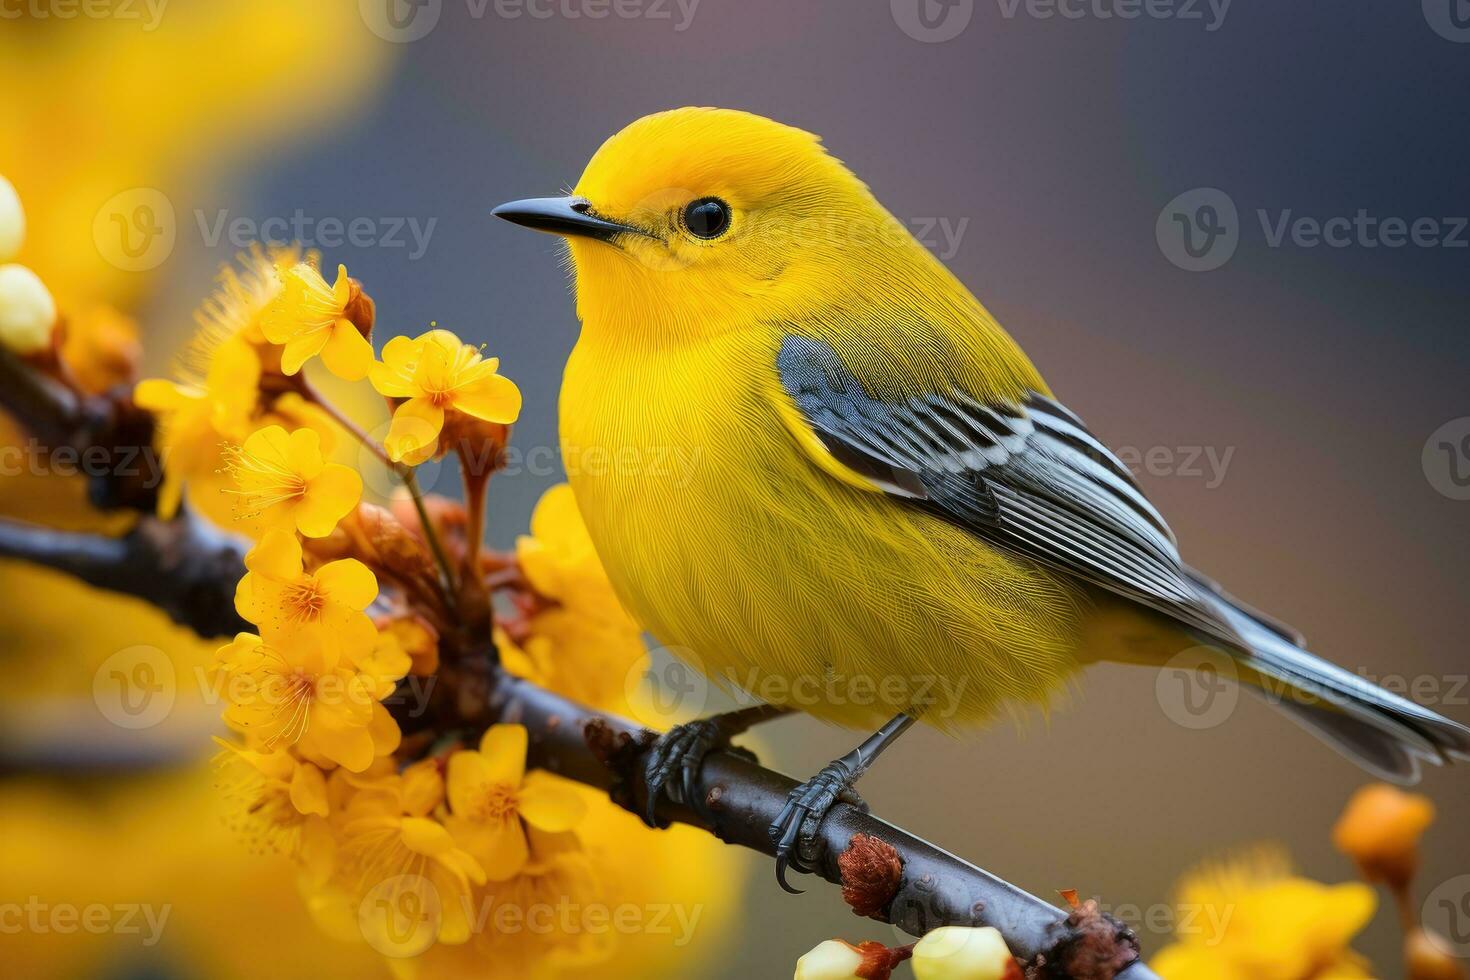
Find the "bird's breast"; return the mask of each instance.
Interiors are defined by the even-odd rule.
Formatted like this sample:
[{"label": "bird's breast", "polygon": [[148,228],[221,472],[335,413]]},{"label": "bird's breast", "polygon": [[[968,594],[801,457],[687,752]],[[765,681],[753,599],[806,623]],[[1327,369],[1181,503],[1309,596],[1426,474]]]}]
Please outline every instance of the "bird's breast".
[{"label": "bird's breast", "polygon": [[883,721],[917,694],[944,700],[947,711],[925,717],[946,728],[986,716],[1002,697],[1041,698],[1065,673],[1071,661],[1075,598],[1051,576],[1000,554],[964,531],[884,496],[849,486],[816,467],[781,419],[783,398],[775,368],[781,333],[752,329],[676,347],[633,351],[581,340],[569,361],[560,402],[564,464],[590,534],[619,598],[652,636],[721,684],[854,726]]}]

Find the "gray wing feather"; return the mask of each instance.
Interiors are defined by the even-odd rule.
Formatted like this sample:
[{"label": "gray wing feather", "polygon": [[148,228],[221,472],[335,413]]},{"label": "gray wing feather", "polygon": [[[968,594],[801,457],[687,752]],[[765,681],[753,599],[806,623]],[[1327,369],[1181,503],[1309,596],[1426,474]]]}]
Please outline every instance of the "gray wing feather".
[{"label": "gray wing feather", "polygon": [[1101,587],[1165,613],[1187,625],[1237,647],[1244,643],[1204,595],[1180,559],[1173,535],[1120,461],[1067,408],[1036,392],[1019,404],[988,405],[961,391],[884,401],[869,394],[828,343],[788,336],[779,352],[777,365],[783,387],[830,452],[890,492],[951,521],[998,546],[1068,572]]}]

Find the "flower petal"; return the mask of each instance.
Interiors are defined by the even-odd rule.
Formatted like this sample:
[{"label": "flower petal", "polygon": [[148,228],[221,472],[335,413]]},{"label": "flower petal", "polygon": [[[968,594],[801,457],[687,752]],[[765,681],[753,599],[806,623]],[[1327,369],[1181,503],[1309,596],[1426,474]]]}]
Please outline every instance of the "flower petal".
[{"label": "flower petal", "polygon": [[352,322],[343,318],[337,320],[330,329],[329,336],[321,351],[323,364],[335,375],[347,381],[359,381],[367,376],[374,363],[372,346]]},{"label": "flower petal", "polygon": [[304,763],[296,766],[290,782],[290,797],[293,805],[299,813],[328,816],[329,808],[325,777],[317,767],[308,763]]},{"label": "flower petal", "polygon": [[376,577],[366,565],[355,559],[341,559],[322,566],[315,576],[318,585],[335,601],[355,610],[363,610],[377,598],[379,589]]},{"label": "flower petal", "polygon": [[436,444],[444,424],[444,411],[425,398],[412,398],[396,408],[384,445],[391,459],[396,463],[427,449],[431,451]]},{"label": "flower petal", "polygon": [[295,512],[298,529],[308,538],[321,538],[330,535],[342,518],[353,511],[360,501],[363,487],[362,477],[354,470],[341,464],[327,464],[309,484],[304,498],[298,505]]},{"label": "flower petal", "polygon": [[528,738],[527,730],[524,726],[512,724],[497,724],[489,727],[483,735],[479,748],[480,755],[485,760],[487,777],[492,782],[518,787],[524,780]]},{"label": "flower petal", "polygon": [[576,791],[565,785],[558,783],[555,778],[543,772],[535,771],[528,773],[520,795],[519,812],[528,823],[542,830],[553,832],[564,832],[572,829],[583,819],[587,811],[587,804]]},{"label": "flower petal", "polygon": [[282,372],[288,376],[296,375],[307,360],[323,351],[331,335],[327,328],[318,328],[295,334],[284,346],[281,357]]},{"label": "flower petal", "polygon": [[258,544],[246,555],[245,564],[248,570],[254,574],[283,581],[290,581],[300,577],[303,572],[303,554],[301,544],[293,533],[277,529],[267,532]]},{"label": "flower petal", "polygon": [[522,401],[522,396],[517,386],[509,379],[497,374],[491,374],[457,389],[454,395],[454,407],[464,413],[486,421],[505,424],[513,423],[519,417]]}]

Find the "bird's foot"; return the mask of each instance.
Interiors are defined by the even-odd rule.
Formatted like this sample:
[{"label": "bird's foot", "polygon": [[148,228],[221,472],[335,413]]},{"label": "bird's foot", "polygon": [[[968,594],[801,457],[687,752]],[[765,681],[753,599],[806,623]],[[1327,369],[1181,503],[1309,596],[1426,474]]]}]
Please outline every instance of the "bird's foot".
[{"label": "bird's foot", "polygon": [[823,768],[815,777],[791,791],[781,812],[768,830],[769,837],[776,846],[776,876],[781,887],[790,894],[800,894],[802,890],[792,887],[786,880],[786,868],[793,866],[800,871],[810,870],[820,862],[822,849],[818,832],[822,822],[838,801],[846,802],[866,811],[867,805],[852,787],[862,772],[845,760],[838,760]]},{"label": "bird's foot", "polygon": [[699,777],[705,758],[711,751],[732,750],[755,761],[753,753],[732,747],[730,741],[734,734],[719,716],[679,725],[660,736],[649,753],[644,772],[647,797],[644,819],[649,827],[660,827],[655,811],[660,795],[666,795],[673,801],[687,806],[704,818],[710,815],[699,790]]}]

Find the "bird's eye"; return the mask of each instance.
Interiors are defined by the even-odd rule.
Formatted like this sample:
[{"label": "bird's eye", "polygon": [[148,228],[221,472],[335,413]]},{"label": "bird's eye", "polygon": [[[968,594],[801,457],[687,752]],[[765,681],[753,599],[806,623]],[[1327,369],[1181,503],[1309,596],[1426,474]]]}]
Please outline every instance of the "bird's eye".
[{"label": "bird's eye", "polygon": [[729,227],[731,220],[731,213],[728,205],[720,199],[712,197],[705,197],[691,202],[684,210],[684,225],[691,234],[701,239],[711,239],[719,237]]}]

